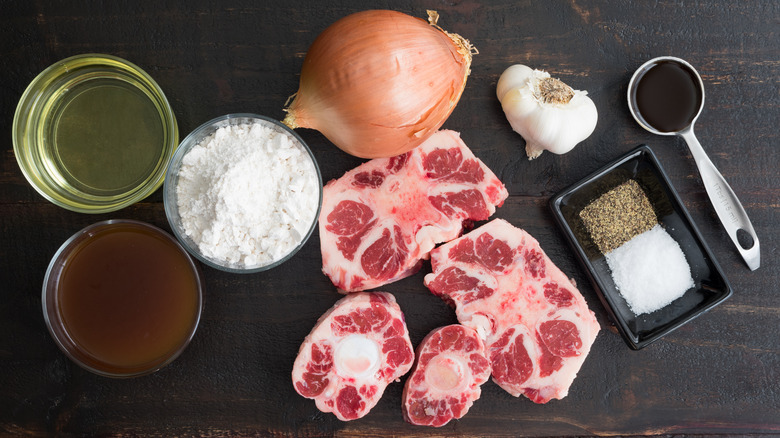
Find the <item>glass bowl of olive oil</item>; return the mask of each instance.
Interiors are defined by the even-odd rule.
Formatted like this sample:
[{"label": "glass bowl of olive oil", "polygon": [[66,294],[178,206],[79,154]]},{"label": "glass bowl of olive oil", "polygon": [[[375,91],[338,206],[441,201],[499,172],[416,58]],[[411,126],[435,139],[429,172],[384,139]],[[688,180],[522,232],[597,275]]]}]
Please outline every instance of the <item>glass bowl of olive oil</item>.
[{"label": "glass bowl of olive oil", "polygon": [[22,96],[16,110],[12,132],[15,157],[25,177],[41,195],[58,206],[81,213],[104,213],[118,210],[145,198],[161,186],[169,162],[178,144],[178,130],[175,117],[165,95],[156,82],[139,67],[121,58],[102,54],[84,54],[68,58],[51,65],[32,81]]}]

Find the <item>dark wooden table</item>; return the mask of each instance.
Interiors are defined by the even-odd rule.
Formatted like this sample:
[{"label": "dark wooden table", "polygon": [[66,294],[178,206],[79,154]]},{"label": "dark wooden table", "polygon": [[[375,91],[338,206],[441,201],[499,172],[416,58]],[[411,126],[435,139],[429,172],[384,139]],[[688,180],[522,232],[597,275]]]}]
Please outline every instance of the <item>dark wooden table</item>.
[{"label": "dark wooden table", "polygon": [[[780,94],[780,3],[773,1],[730,2],[516,1],[354,1],[227,2],[191,1],[36,2],[4,1],[0,22],[0,146],[0,435],[173,435],[376,436],[405,435],[540,436],[545,435],[780,434],[780,265],[777,261],[780,213],[778,134]],[[319,316],[341,297],[320,270],[319,238],[316,233],[291,261],[269,272],[250,275],[228,274],[204,267],[205,307],[196,338],[178,360],[153,375],[123,381],[98,377],[69,362],[49,336],[41,312],[40,286],[49,260],[61,243],[76,231],[101,219],[122,218],[140,219],[168,230],[160,191],[131,207],[106,215],[76,214],[48,203],[28,185],[15,161],[10,134],[16,103],[29,82],[43,69],[64,57],[87,52],[111,53],[138,64],[156,79],[173,105],[182,137],[206,120],[228,113],[252,112],[282,119],[285,100],[296,91],[304,54],[318,33],[343,15],[369,8],[392,8],[424,18],[426,9],[438,9],[441,27],[469,38],[478,50],[463,97],[444,127],[462,132],[463,139],[506,185],[511,196],[496,214],[531,233],[563,271],[576,280],[603,328],[567,398],[541,405],[512,397],[490,381],[467,416],[438,430],[407,425],[400,410],[402,383],[391,384],[377,406],[365,418],[344,424],[295,393],[289,376],[298,347]],[[730,300],[643,350],[632,352],[618,335],[548,211],[547,201],[553,194],[643,142],[655,151],[736,291]],[[762,242],[762,267],[750,272],[723,231],[707,198],[692,159],[680,138],[653,136],[635,124],[626,107],[626,87],[633,70],[648,59],[665,54],[685,58],[700,71],[707,91],[706,107],[696,126],[699,139],[744,205]],[[545,154],[530,163],[524,156],[524,141],[511,130],[494,95],[499,73],[515,62],[545,69],[576,88],[588,90],[600,113],[594,135],[565,156]],[[454,312],[424,288],[421,273],[381,289],[394,293],[405,312],[414,344],[433,328],[455,322]],[[326,181],[362,162],[341,152],[315,131],[299,130],[316,155]]]}]

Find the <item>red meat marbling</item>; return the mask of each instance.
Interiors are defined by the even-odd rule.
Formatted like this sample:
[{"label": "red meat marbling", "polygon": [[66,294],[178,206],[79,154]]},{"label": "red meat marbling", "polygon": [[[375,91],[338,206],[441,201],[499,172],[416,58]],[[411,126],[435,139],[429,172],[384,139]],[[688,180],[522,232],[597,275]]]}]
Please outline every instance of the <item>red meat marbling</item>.
[{"label": "red meat marbling", "polygon": [[391,294],[383,292],[349,294],[340,300],[320,318],[301,346],[293,367],[292,380],[296,391],[304,397],[314,399],[318,408],[324,412],[331,412],[341,420],[346,421],[363,417],[377,404],[387,385],[401,377],[411,369],[414,359],[414,354],[402,311]]},{"label": "red meat marbling", "polygon": [[486,382],[490,375],[490,363],[486,355],[484,343],[475,330],[462,325],[456,324],[436,329],[427,335],[418,347],[416,364],[412,373],[406,380],[403,396],[403,411],[405,420],[412,424],[438,427],[443,426],[453,419],[458,419],[465,415],[481,393],[481,385]]},{"label": "red meat marbling", "polygon": [[415,273],[436,244],[448,241],[461,235],[465,222],[487,220],[508,196],[507,190],[497,177],[470,151],[456,132],[444,130],[436,133],[414,150],[396,157],[372,160],[348,172],[339,179],[331,181],[324,187],[322,208],[319,220],[319,231],[324,272],[340,290],[348,292],[370,289],[395,281]]},{"label": "red meat marbling", "polygon": [[430,252],[433,270],[423,281],[432,292],[455,306],[458,319],[461,323],[476,330],[485,341],[492,369],[492,378],[500,386],[514,396],[525,395],[538,404],[565,397],[593,344],[599,330],[595,316],[575,286],[552,262],[529,234],[501,219],[496,219]]}]

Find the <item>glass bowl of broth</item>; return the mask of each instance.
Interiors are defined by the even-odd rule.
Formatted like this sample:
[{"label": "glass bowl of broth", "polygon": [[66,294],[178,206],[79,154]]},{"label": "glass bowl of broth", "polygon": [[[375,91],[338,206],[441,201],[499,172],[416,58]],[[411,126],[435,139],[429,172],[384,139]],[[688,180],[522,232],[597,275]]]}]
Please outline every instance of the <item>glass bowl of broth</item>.
[{"label": "glass bowl of broth", "polygon": [[106,377],[127,378],[153,373],[174,360],[182,353],[194,335],[200,319],[202,304],[202,289],[199,270],[188,254],[174,238],[157,227],[133,220],[108,220],[86,227],[64,242],[52,259],[44,279],[42,297],[43,314],[50,333],[62,351],[73,361],[84,369]]}]

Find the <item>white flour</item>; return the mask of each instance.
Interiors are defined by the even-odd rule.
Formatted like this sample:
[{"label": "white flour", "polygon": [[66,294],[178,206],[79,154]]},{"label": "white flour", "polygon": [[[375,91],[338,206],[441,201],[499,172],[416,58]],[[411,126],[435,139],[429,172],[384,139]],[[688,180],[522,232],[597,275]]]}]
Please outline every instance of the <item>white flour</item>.
[{"label": "white flour", "polygon": [[269,264],[285,256],[300,242],[314,222],[317,211],[320,187],[313,161],[303,147],[286,134],[261,124],[257,123],[222,127],[188,152],[183,158],[176,191],[179,211],[185,233],[194,241],[205,256],[240,267],[253,267]]}]

